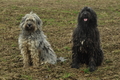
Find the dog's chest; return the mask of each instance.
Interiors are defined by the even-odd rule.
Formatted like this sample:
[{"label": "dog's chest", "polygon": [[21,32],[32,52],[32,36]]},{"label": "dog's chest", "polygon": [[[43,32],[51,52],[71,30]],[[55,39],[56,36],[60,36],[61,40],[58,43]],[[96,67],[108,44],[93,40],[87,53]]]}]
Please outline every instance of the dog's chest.
[{"label": "dog's chest", "polygon": [[82,50],[85,40],[84,38],[84,40],[80,40],[80,46],[81,44],[80,49],[81,50]]},{"label": "dog's chest", "polygon": [[36,39],[31,39],[33,38],[29,37],[28,38],[23,40],[23,45],[24,45],[29,49],[33,49],[37,48],[37,45],[38,43]]},{"label": "dog's chest", "polygon": [[84,44],[85,40],[86,39],[80,41],[81,46],[82,45]]}]

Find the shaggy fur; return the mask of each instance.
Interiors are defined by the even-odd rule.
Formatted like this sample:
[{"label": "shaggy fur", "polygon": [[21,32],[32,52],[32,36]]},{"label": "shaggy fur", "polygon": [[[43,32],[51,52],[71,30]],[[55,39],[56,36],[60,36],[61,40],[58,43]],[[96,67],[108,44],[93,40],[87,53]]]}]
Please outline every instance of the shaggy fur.
[{"label": "shaggy fur", "polygon": [[89,67],[89,71],[91,71],[91,72],[95,70],[97,66],[100,66],[103,60],[103,53],[100,46],[100,41],[99,32],[97,26],[97,16],[95,12],[89,7],[84,7],[81,11],[78,16],[78,24],[76,29],[74,30],[73,35],[73,41],[72,54],[73,52],[72,59],[72,66],[70,67],[75,68],[79,68],[81,64],[85,64]]},{"label": "shaggy fur", "polygon": [[57,57],[55,53],[51,47],[51,46],[47,40],[46,41],[46,36],[44,34],[42,30],[42,21],[36,14],[31,12],[30,14],[26,14],[22,19],[21,23],[20,24],[21,31],[22,31],[20,35],[19,36],[18,43],[19,41],[19,47],[21,51],[21,53],[23,57],[24,68],[25,67],[27,67],[32,65],[36,67],[38,67],[40,63],[40,61],[43,63],[49,62],[47,63],[55,64],[57,59]]}]

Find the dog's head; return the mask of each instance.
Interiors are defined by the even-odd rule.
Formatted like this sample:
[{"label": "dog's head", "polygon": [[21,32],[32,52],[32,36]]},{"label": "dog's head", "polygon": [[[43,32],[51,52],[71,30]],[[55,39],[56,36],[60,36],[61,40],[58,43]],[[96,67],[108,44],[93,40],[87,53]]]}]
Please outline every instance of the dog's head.
[{"label": "dog's head", "polygon": [[42,20],[34,13],[30,12],[30,14],[26,14],[22,19],[21,24],[20,22],[20,27],[23,28],[21,29],[29,32],[33,32],[39,29],[41,30]]},{"label": "dog's head", "polygon": [[88,23],[89,22],[95,22],[96,24],[97,20],[97,16],[96,13],[91,9],[93,8],[88,7],[84,7],[80,12],[78,17],[78,21],[83,22],[87,23],[86,22]]}]

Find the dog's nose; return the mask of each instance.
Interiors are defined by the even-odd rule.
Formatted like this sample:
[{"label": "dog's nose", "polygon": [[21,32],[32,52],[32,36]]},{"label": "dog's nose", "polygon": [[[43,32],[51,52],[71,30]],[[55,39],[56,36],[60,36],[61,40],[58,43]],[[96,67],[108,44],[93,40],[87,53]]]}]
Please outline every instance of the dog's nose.
[{"label": "dog's nose", "polygon": [[33,25],[29,23],[28,22],[27,26],[30,27]]}]

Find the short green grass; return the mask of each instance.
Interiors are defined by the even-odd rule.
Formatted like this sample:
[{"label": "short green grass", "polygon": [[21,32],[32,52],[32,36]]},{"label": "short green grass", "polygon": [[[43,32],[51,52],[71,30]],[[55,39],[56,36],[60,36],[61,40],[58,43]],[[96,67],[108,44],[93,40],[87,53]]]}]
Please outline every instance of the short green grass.
[{"label": "short green grass", "polygon": [[22,75],[20,76],[26,80],[33,80],[31,76],[26,75]]}]

